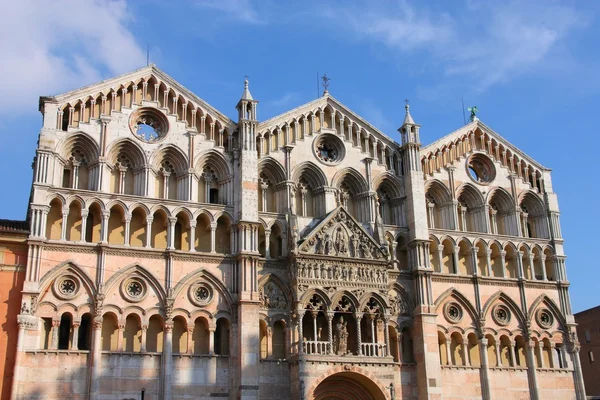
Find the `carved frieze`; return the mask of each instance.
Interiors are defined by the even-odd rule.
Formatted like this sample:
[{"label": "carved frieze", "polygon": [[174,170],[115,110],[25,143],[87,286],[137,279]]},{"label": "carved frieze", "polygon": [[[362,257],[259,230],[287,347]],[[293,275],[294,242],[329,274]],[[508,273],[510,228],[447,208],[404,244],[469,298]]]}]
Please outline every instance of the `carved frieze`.
[{"label": "carved frieze", "polygon": [[388,283],[388,276],[386,267],[372,264],[352,263],[340,263],[321,261],[298,260],[295,279],[299,282],[307,282],[328,286],[334,281],[338,285],[343,285],[356,286],[356,284],[366,284],[370,286],[385,285]]}]

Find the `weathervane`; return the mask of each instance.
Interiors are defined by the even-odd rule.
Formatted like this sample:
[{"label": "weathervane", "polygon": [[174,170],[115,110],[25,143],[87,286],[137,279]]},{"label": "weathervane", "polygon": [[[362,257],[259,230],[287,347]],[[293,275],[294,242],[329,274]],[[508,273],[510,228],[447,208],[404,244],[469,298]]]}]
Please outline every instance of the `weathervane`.
[{"label": "weathervane", "polygon": [[324,93],[328,93],[329,82],[331,79],[326,76],[328,75],[324,74],[321,78],[322,80],[322,84],[324,88]]},{"label": "weathervane", "polygon": [[477,119],[479,118],[475,115],[478,113],[478,109],[477,106],[472,106],[474,107],[469,107],[468,110],[470,113],[470,120],[471,122],[479,120]]}]

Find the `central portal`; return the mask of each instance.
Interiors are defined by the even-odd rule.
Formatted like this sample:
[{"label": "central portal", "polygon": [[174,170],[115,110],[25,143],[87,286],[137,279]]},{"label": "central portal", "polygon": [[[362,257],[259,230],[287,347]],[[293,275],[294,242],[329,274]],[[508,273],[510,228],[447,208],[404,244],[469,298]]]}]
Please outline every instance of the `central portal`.
[{"label": "central portal", "polygon": [[314,391],[313,400],[386,400],[385,396],[382,392],[378,385],[368,378],[360,374],[353,372],[342,372],[330,376],[321,382]]}]

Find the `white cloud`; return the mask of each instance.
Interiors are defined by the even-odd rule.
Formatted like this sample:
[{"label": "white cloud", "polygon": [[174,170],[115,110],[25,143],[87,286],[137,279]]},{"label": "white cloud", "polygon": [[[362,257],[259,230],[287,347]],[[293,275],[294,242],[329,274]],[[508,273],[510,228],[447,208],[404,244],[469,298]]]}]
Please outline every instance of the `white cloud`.
[{"label": "white cloud", "polygon": [[[449,77],[454,76],[468,77],[470,84],[480,90],[541,66],[557,46],[572,30],[586,24],[586,18],[575,10],[552,2],[495,2],[488,4],[468,3],[466,8],[459,8],[453,13],[434,13],[422,6],[418,7],[403,0],[382,7],[378,2],[363,3],[361,8],[347,6],[343,9],[329,10],[323,15],[342,30],[350,28],[357,37],[380,44],[390,49],[399,51],[398,55],[399,61],[421,68],[425,63],[430,68],[440,68],[443,76]],[[427,53],[432,58],[424,59],[418,52]],[[426,60],[418,64],[416,60]]]},{"label": "white cloud", "polygon": [[197,0],[196,3],[198,6],[216,10],[221,12],[231,19],[253,24],[260,24],[265,22],[251,3],[251,0]]},{"label": "white cloud", "polygon": [[47,1],[21,0],[4,4],[0,19],[0,52],[3,56],[0,65],[0,74],[3,78],[2,95],[0,99],[0,113],[13,112],[29,112],[37,109],[37,98],[41,95],[55,94],[100,80],[107,75],[115,75],[144,66],[145,52],[136,42],[134,36],[127,26],[133,16],[123,0],[77,0]]}]

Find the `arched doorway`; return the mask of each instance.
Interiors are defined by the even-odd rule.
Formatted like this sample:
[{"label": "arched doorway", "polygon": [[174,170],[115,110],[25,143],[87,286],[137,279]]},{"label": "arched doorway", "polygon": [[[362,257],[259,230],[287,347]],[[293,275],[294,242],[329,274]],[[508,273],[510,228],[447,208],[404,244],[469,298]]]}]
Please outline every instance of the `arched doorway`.
[{"label": "arched doorway", "polygon": [[313,400],[386,400],[386,398],[377,384],[365,376],[355,372],[342,372],[331,375],[324,380],[314,390]]}]

